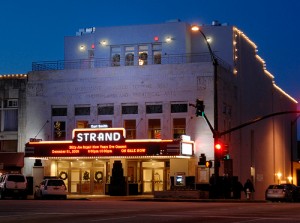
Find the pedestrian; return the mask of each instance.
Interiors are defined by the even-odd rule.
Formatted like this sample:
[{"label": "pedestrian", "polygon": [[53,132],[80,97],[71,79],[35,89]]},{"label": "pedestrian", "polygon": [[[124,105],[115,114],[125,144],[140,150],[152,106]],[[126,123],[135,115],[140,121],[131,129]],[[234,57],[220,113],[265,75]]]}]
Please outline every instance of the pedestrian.
[{"label": "pedestrian", "polygon": [[244,185],[244,190],[247,200],[249,200],[251,196],[252,193],[255,192],[254,187],[250,179],[247,179],[246,183]]}]

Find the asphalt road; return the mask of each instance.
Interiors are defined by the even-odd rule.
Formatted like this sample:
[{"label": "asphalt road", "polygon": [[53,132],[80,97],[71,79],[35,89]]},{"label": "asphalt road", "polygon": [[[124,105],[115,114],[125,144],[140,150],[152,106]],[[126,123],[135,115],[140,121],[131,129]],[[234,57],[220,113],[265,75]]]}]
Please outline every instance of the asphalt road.
[{"label": "asphalt road", "polygon": [[213,222],[236,223],[277,223],[300,222],[300,203],[271,203],[239,202],[180,202],[158,201],[112,200],[98,199],[100,200],[0,200],[0,222],[3,223],[63,223],[93,223],[97,222],[132,223],[150,223],[170,222],[174,223],[181,222]]}]

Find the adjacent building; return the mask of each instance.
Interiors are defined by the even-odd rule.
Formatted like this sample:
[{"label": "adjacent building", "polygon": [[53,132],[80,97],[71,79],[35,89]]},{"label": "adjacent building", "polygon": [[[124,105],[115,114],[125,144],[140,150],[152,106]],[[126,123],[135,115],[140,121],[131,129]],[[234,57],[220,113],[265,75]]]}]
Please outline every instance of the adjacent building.
[{"label": "adjacent building", "polygon": [[1,75],[0,78],[0,173],[9,172],[13,172],[20,173],[24,165],[24,143],[18,139],[24,138],[24,132],[19,129],[24,127],[24,119],[26,107],[25,102],[25,94],[27,78],[27,74],[8,74],[6,75]]},{"label": "adjacent building", "polygon": [[[39,179],[45,176],[58,176],[65,180],[70,193],[106,194],[114,173],[113,166],[121,164],[121,176],[125,177],[129,193],[137,188],[138,193],[145,194],[170,189],[174,186],[186,186],[208,184],[216,166],[213,132],[211,128],[218,124],[219,139],[224,146],[224,157],[220,158],[219,176],[233,178],[243,183],[249,178],[253,181],[255,188],[255,198],[263,200],[266,187],[272,183],[294,180],[292,162],[296,149],[296,125],[292,124],[297,114],[291,113],[264,118],[268,114],[297,110],[297,102],[276,85],[273,75],[267,71],[265,62],[257,53],[257,47],[239,28],[214,21],[211,25],[202,25],[200,32],[192,33],[190,24],[175,19],[161,24],[139,25],[112,27],[96,27],[81,29],[73,36],[65,37],[64,49],[65,57],[63,61],[43,62],[33,63],[33,70],[28,73],[28,81],[26,87],[26,111],[22,129],[21,142],[26,143],[24,172]],[[204,103],[206,119],[195,115],[195,106],[197,98]],[[216,80],[215,69],[207,43],[201,32],[204,34],[218,62]],[[200,156],[212,161],[214,167],[210,168],[198,164]],[[241,127],[237,127],[258,118],[263,120]],[[217,86],[217,102],[215,95],[214,86]]]}]

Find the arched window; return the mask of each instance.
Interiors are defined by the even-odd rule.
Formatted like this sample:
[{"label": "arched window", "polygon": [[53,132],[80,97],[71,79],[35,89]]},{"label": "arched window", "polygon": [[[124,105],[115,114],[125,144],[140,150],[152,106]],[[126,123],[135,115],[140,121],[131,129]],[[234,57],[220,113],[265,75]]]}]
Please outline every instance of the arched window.
[{"label": "arched window", "polygon": [[120,54],[114,54],[112,58],[112,66],[120,66]]},{"label": "arched window", "polygon": [[125,65],[128,66],[133,66],[134,64],[134,54],[132,53],[127,53],[125,57]]}]

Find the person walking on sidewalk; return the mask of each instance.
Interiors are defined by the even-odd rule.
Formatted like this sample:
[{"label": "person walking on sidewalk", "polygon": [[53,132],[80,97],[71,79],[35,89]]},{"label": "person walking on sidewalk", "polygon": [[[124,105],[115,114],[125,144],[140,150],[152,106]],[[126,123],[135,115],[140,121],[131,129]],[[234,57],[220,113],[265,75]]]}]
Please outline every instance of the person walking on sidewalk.
[{"label": "person walking on sidewalk", "polygon": [[255,193],[254,187],[250,179],[247,179],[246,183],[244,185],[244,191],[247,199],[248,201],[251,197],[253,193],[254,191]]}]

